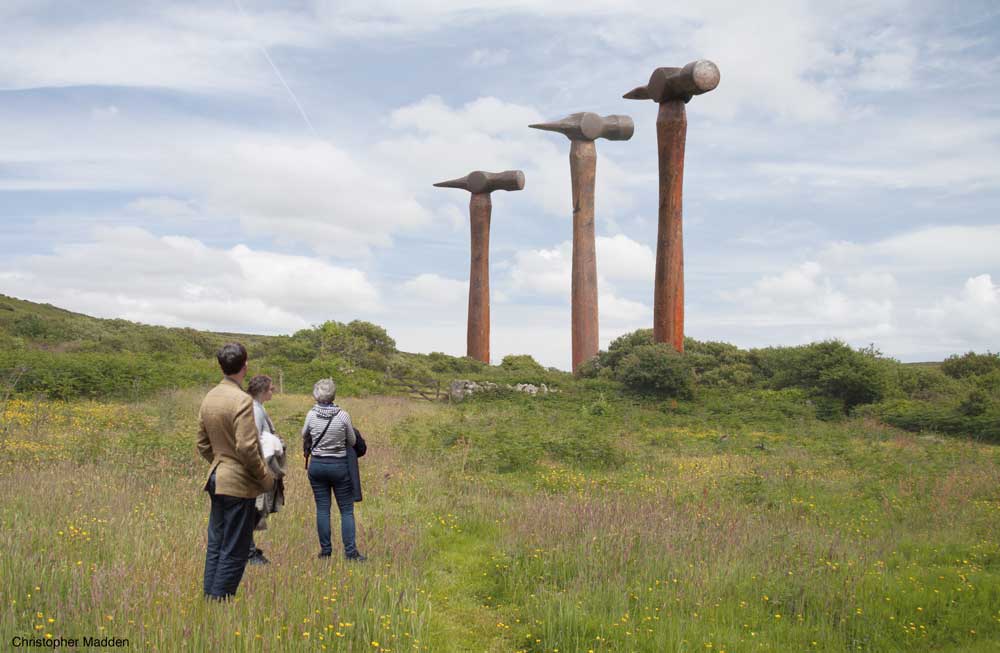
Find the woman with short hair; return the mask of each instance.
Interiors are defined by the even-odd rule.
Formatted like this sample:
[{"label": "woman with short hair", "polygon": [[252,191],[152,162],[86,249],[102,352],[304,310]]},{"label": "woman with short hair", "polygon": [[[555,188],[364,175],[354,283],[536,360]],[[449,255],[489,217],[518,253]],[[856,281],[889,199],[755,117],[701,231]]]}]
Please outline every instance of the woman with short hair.
[{"label": "woman with short hair", "polygon": [[332,551],[330,517],[331,503],[331,489],[337,504],[341,519],[341,533],[345,557],[349,560],[362,561],[366,558],[357,550],[354,511],[355,496],[360,496],[360,487],[355,488],[349,464],[348,448],[353,448],[358,440],[349,414],[334,403],[337,386],[331,378],[324,378],[315,383],[313,393],[316,403],[307,414],[302,431],[304,453],[308,475],[316,503],[316,523],[320,548],[319,558],[331,557]]},{"label": "woman with short hair", "polygon": [[[272,398],[274,389],[271,377],[264,375],[256,375],[249,381],[247,389],[253,400],[253,414],[258,431],[263,459],[276,477],[276,482],[273,489],[258,496],[255,503],[256,513],[255,530],[265,530],[267,525],[267,515],[280,510],[284,503],[284,491],[283,482],[285,458],[284,443],[276,433],[274,426],[263,405]],[[252,533],[248,563],[254,565],[263,565],[269,563],[262,550],[256,547]]]}]

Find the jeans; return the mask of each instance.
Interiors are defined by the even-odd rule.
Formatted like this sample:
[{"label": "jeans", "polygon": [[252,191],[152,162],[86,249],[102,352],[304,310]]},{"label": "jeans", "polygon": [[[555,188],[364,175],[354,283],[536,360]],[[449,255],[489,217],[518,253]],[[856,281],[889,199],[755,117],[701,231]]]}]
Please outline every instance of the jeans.
[{"label": "jeans", "polygon": [[332,553],[330,516],[331,504],[331,488],[336,499],[341,519],[341,535],[344,547],[345,557],[352,558],[359,555],[355,542],[356,534],[354,511],[353,491],[346,458],[328,457],[313,457],[310,462],[308,473],[316,504],[316,525],[322,555],[328,555]]},{"label": "jeans", "polygon": [[217,599],[225,599],[235,595],[246,566],[254,523],[255,512],[255,498],[243,498],[216,494],[215,473],[213,472],[205,486],[211,498],[211,507],[208,525],[208,541],[204,577],[204,592],[207,597]]}]

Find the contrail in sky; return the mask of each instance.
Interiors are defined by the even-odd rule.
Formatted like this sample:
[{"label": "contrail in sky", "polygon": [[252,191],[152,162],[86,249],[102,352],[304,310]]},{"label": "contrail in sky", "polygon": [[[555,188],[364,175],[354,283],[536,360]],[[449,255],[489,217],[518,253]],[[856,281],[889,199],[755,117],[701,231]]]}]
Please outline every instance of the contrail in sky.
[{"label": "contrail in sky", "polygon": [[[318,137],[316,130],[303,107],[295,94],[287,83],[280,71],[271,58],[265,46],[260,44],[260,48],[265,58],[293,101],[313,136]],[[243,18],[249,20],[249,19],[239,0],[233,0]]]}]

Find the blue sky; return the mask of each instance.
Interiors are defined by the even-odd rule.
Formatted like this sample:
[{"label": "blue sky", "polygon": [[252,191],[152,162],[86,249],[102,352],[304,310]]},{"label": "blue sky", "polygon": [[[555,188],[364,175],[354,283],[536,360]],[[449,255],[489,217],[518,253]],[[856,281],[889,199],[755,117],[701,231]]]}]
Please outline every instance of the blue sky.
[{"label": "blue sky", "polygon": [[571,222],[567,139],[526,126],[579,111],[632,115],[637,128],[630,142],[599,141],[596,212],[602,348],[617,335],[651,324],[657,194],[655,104],[621,99],[656,68],[710,58],[722,70],[720,86],[689,103],[684,213],[687,335],[745,346],[788,345],[835,337],[857,346],[872,344],[902,360],[932,360],[967,350],[998,350],[1000,312],[1000,9],[993,2],[702,2],[690,7],[643,1],[574,3],[420,0],[409,2],[76,3],[12,0],[0,7],[5,52],[0,70],[0,292],[100,316],[231,331],[285,333],[326,320],[366,319],[384,325],[403,350],[464,354],[468,264],[468,193],[430,186],[473,170],[524,169],[527,187],[519,193],[494,192],[491,244],[492,356],[523,352],[563,369],[570,365],[569,280]]}]

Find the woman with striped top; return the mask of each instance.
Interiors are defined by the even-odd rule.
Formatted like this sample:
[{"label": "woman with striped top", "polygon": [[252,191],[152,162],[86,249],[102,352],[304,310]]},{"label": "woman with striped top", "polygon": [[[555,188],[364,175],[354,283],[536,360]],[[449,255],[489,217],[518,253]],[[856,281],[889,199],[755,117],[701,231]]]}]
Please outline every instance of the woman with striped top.
[{"label": "woman with striped top", "polygon": [[349,560],[361,561],[366,558],[357,550],[355,539],[356,535],[354,512],[355,496],[360,494],[360,487],[354,488],[350,471],[347,448],[356,445],[356,434],[349,414],[334,403],[336,385],[332,379],[327,378],[315,382],[313,393],[316,403],[307,414],[302,431],[304,453],[308,475],[316,503],[316,526],[321,549],[318,557],[329,557],[332,553],[330,516],[331,504],[331,489],[341,516],[341,533],[345,556]]}]

